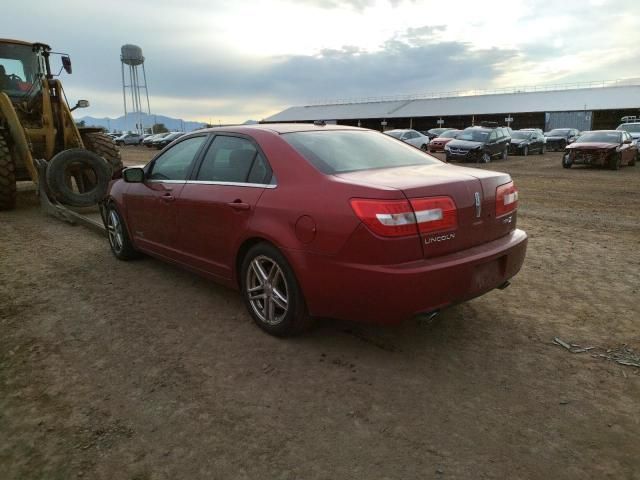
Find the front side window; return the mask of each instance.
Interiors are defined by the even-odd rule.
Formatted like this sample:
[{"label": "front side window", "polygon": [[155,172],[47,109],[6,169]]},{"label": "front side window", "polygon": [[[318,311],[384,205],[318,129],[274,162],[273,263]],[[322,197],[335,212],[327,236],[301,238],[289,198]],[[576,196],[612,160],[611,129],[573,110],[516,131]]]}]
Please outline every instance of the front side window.
[{"label": "front side window", "polygon": [[23,96],[40,89],[40,78],[42,70],[41,60],[39,55],[33,52],[32,47],[27,45],[8,44],[0,45],[0,90],[6,93],[10,96]]},{"label": "front side window", "polygon": [[262,184],[267,183],[270,172],[267,162],[252,142],[244,138],[230,136],[218,135],[208,149],[198,173],[196,180],[231,183],[245,183]]},{"label": "front side window", "polygon": [[412,165],[426,165],[439,164],[440,161],[409,145],[391,139],[386,135],[371,131],[341,130],[332,131],[306,131],[283,134],[282,138],[286,141],[322,173],[331,174],[372,169],[401,167]]},{"label": "front side window", "polygon": [[497,140],[498,133],[495,129],[494,132],[493,130],[489,136],[489,141],[493,141]]},{"label": "front side window", "polygon": [[204,135],[187,139],[173,146],[154,161],[149,178],[151,180],[186,180],[190,172],[195,157],[206,138]]}]

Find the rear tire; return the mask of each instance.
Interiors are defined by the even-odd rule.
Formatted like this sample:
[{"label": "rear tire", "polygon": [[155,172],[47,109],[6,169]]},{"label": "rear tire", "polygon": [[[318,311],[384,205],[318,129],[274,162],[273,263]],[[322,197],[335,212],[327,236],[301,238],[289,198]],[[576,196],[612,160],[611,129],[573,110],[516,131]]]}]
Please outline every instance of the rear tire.
[{"label": "rear tire", "polygon": [[112,169],[113,174],[123,168],[123,164],[120,152],[118,147],[112,138],[105,134],[98,132],[86,133],[81,135],[85,148],[105,159]]},{"label": "rear tire", "polygon": [[16,204],[16,187],[15,164],[7,143],[4,137],[0,133],[0,210],[11,210],[15,208]]},{"label": "rear tire", "polygon": [[272,335],[282,337],[298,334],[309,328],[313,323],[307,312],[303,295],[292,268],[280,251],[270,244],[266,243],[259,243],[250,248],[242,262],[239,274],[242,294],[246,308],[257,325],[266,332]]}]

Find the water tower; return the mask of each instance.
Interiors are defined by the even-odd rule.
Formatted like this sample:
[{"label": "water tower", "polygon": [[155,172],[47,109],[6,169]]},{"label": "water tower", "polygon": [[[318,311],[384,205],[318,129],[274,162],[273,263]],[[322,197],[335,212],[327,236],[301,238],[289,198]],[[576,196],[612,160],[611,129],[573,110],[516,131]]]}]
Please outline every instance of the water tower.
[{"label": "water tower", "polygon": [[[121,47],[122,82],[125,120],[126,128],[130,130],[128,112],[133,114],[135,119],[135,128],[131,129],[141,134],[144,133],[143,116],[145,113],[150,115],[150,107],[144,63],[145,58],[140,47],[136,45],[126,44]],[[145,97],[147,106],[146,111],[142,111]],[[144,90],[144,98],[141,91]],[[124,73],[126,69],[129,73]],[[131,108],[128,109],[129,104]]]}]

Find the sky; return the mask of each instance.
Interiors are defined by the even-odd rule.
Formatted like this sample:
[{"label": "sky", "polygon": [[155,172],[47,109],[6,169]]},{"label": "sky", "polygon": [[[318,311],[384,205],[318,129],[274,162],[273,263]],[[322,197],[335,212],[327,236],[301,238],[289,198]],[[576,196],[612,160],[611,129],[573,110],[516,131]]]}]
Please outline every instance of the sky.
[{"label": "sky", "polygon": [[34,0],[3,4],[2,27],[3,37],[48,43],[55,50],[72,55],[73,75],[61,74],[69,102],[85,97],[92,105],[81,113],[96,117],[123,115],[120,57],[120,46],[129,42],[143,48],[152,113],[222,124],[263,119],[288,107],[344,99],[577,82],[640,77],[640,34],[638,0],[519,0],[499,1],[335,0],[218,1],[214,0],[60,1]]}]

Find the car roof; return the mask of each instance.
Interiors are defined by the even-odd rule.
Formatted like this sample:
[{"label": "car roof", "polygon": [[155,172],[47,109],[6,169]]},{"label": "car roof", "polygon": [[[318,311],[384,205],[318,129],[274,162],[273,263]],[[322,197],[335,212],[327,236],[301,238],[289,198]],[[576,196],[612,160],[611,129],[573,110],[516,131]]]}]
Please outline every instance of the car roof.
[{"label": "car roof", "polygon": [[308,131],[326,131],[349,130],[357,130],[366,131],[367,129],[342,125],[334,125],[328,124],[324,125],[320,125],[301,123],[275,123],[273,124],[263,124],[243,125],[220,127],[216,127],[200,130],[197,132],[217,132],[244,133],[249,134],[258,131],[270,131],[277,134]]},{"label": "car roof", "polygon": [[619,125],[619,127],[623,126],[632,125],[640,125],[640,122],[625,122],[627,123],[623,123]]}]

